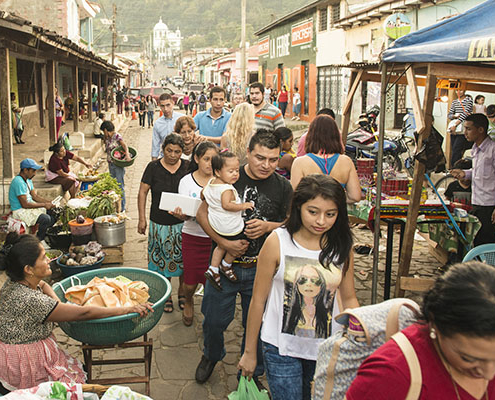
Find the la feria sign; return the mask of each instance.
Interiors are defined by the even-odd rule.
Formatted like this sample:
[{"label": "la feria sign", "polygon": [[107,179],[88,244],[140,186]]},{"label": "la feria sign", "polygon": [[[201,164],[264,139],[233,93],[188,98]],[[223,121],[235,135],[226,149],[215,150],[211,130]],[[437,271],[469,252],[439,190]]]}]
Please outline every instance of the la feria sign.
[{"label": "la feria sign", "polygon": [[298,46],[302,49],[311,47],[313,40],[313,19],[311,18],[298,23],[291,26],[291,30],[290,33],[286,33],[273,38],[266,36],[258,40],[258,48],[259,56],[274,58],[278,58],[290,55],[290,48]]}]

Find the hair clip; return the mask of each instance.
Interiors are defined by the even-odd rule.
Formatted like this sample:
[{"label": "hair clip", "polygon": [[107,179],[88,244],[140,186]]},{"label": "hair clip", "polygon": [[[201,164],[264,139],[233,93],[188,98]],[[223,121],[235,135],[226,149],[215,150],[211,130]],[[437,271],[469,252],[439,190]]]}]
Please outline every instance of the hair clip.
[{"label": "hair clip", "polygon": [[225,149],[220,150],[220,153],[224,153],[229,151],[229,149],[227,148],[223,148]]},{"label": "hair clip", "polygon": [[4,245],[0,250],[0,252],[4,254],[6,256],[8,256],[13,246],[14,245],[10,244],[8,245]]}]

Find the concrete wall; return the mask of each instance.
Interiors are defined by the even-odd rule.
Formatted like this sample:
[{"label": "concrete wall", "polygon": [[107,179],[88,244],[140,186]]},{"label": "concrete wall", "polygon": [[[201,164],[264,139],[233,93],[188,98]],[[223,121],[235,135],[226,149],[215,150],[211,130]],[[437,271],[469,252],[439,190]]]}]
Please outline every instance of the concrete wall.
[{"label": "concrete wall", "polygon": [[316,43],[317,50],[316,55],[316,65],[318,66],[335,65],[348,63],[349,61],[346,57],[346,37],[344,29],[329,29],[328,31],[319,33],[317,34]]}]

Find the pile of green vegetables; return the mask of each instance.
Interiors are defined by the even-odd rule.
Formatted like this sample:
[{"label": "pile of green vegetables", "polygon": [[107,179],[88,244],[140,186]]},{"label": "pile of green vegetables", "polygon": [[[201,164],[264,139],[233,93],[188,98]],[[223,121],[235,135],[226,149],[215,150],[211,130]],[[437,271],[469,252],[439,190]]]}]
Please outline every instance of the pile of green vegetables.
[{"label": "pile of green vegetables", "polygon": [[94,219],[101,216],[110,215],[116,213],[116,207],[115,200],[112,196],[108,195],[101,195],[98,197],[93,198],[88,208],[86,213],[87,217]]},{"label": "pile of green vegetables", "polygon": [[122,196],[122,191],[116,179],[112,177],[109,173],[104,173],[100,175],[100,179],[86,192],[87,196],[92,197],[96,197],[109,192],[113,191],[120,196]]}]

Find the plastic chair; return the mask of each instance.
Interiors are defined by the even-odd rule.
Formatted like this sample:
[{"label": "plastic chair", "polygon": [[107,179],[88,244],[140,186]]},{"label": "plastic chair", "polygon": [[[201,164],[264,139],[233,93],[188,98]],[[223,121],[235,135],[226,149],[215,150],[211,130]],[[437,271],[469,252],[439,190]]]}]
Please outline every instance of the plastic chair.
[{"label": "plastic chair", "polygon": [[466,262],[471,260],[475,260],[483,262],[490,265],[495,266],[495,243],[486,244],[480,245],[470,250],[464,257],[463,262]]}]

